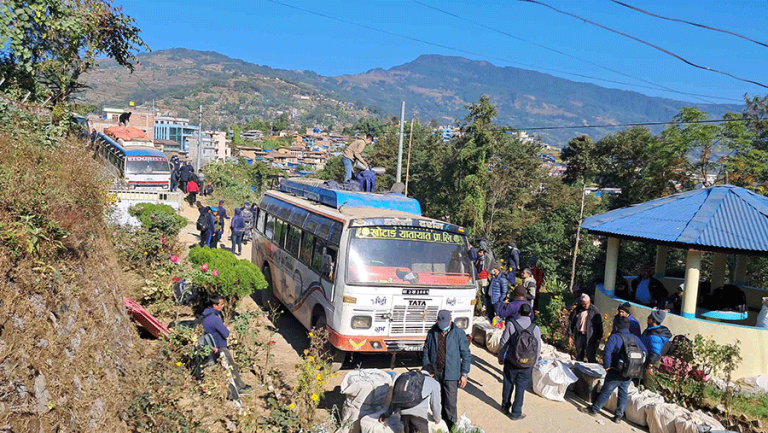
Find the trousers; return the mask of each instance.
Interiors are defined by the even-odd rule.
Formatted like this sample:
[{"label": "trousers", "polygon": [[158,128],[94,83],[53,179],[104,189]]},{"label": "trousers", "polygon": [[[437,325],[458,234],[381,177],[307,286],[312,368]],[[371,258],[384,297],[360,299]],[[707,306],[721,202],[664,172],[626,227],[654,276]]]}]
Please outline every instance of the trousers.
[{"label": "trousers", "polygon": [[502,403],[503,408],[509,407],[513,391],[514,391],[514,401],[511,406],[511,416],[518,417],[522,415],[522,408],[526,389],[532,377],[532,367],[524,368],[519,368],[505,360],[503,371],[504,381],[503,380]]},{"label": "trousers", "polygon": [[416,416],[410,415],[401,415],[401,421],[403,425],[404,429],[404,433],[429,433],[428,420],[424,418]]},{"label": "trousers", "polygon": [[599,412],[607,402],[614,390],[618,387],[618,396],[616,410],[613,414],[621,419],[624,414],[628,398],[628,390],[631,380],[622,376],[610,370],[609,370],[604,381],[604,383],[600,393],[592,405],[592,409],[597,412]]},{"label": "trousers", "polygon": [[574,343],[576,351],[576,361],[582,361],[586,358],[589,363],[596,363],[597,341],[588,341],[586,334],[578,333],[574,336]]},{"label": "trousers", "polygon": [[449,430],[452,430],[454,424],[458,423],[457,408],[458,380],[448,380],[438,379],[441,386],[442,418],[446,423]]}]

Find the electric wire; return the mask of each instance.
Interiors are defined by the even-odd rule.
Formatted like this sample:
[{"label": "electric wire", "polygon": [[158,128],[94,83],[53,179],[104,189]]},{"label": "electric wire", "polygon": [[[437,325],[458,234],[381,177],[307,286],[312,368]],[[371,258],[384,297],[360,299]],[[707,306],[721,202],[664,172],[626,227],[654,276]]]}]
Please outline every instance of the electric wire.
[{"label": "electric wire", "polygon": [[681,94],[695,97],[704,102],[711,103],[713,101],[701,98],[708,98],[742,102],[744,101],[734,98],[718,97],[681,91],[655,83],[651,81],[610,68],[580,57],[575,56],[564,52],[558,49],[546,46],[538,43],[489,26],[465,17],[428,4],[418,0],[413,0],[414,2],[423,6],[453,17],[509,37],[567,57],[581,61],[602,69],[655,86],[656,88],[666,90],[673,93]]},{"label": "electric wire", "polygon": [[687,64],[696,68],[724,75],[740,81],[750,83],[768,89],[768,85],[750,79],[742,78],[731,73],[695,63],[673,52],[639,38],[588,19],[572,13],[558,9],[546,3],[536,0],[519,0],[517,1],[540,5],[555,11],[561,14],[567,15],[587,23],[636,41],[642,44],[646,45],[673,57]]},{"label": "electric wire", "polygon": [[[624,85],[631,87],[643,88],[666,92],[655,87],[602,78],[550,68],[518,62],[509,59],[486,55],[425,40],[392,32],[341,18],[332,16],[319,12],[288,4],[275,0],[266,0],[272,3],[318,16],[369,30],[412,41],[453,51],[478,57],[496,60],[508,64],[523,66],[529,68],[536,70],[542,70],[594,80]],[[710,97],[718,99],[726,99],[735,100],[731,98],[726,98]]]},{"label": "electric wire", "polygon": [[713,31],[729,34],[768,48],[768,44],[755,40],[735,32],[706,25],[681,19],[668,17],[656,14],[617,0],[609,0],[614,3],[647,15],[665,20],[683,23]]}]

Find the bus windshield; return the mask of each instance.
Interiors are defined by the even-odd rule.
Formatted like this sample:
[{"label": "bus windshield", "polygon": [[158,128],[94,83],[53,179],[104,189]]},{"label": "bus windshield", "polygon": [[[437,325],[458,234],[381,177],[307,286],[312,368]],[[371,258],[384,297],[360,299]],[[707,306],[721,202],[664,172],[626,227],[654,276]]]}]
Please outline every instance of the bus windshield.
[{"label": "bus windshield", "polygon": [[347,276],[347,283],[367,283],[428,286],[459,286],[464,287],[473,285],[472,269],[465,236],[436,230],[407,227],[362,227],[353,229],[350,245]]},{"label": "bus windshield", "polygon": [[167,162],[157,157],[157,160],[128,160],[126,163],[126,172],[137,174],[166,174],[170,172],[170,170]]}]

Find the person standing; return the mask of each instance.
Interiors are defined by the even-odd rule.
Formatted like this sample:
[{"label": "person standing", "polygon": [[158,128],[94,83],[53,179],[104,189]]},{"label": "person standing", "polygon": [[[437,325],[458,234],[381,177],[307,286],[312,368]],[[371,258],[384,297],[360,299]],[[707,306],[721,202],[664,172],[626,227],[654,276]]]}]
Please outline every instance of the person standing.
[{"label": "person standing", "polygon": [[179,178],[180,179],[179,186],[181,190],[185,193],[187,193],[187,185],[190,179],[193,169],[190,162],[188,162],[181,166],[179,170],[180,171]]},{"label": "person standing", "polygon": [[251,231],[254,226],[254,217],[251,211],[250,204],[249,202],[245,202],[243,206],[241,214],[243,218],[245,227],[244,230],[243,241],[251,241]]},{"label": "person standing", "polygon": [[[430,409],[433,415],[435,424],[439,424],[441,420],[441,413],[442,409],[441,398],[441,388],[439,383],[434,379],[435,373],[431,364],[423,367],[419,374],[425,375],[421,393],[421,401],[415,406],[408,408],[402,408],[390,403],[389,409],[379,416],[379,421],[383,423],[389,417],[399,411],[401,416],[401,422],[404,428],[404,433],[429,433],[429,428],[428,419]],[[398,396],[393,394],[392,401],[399,401]]]},{"label": "person standing", "polygon": [[241,255],[242,249],[242,243],[245,227],[245,223],[244,219],[241,215],[242,211],[241,209],[235,209],[235,215],[232,219],[231,227],[230,228],[232,232],[232,253],[237,255]]},{"label": "person standing", "polygon": [[237,391],[241,394],[247,393],[252,388],[243,382],[240,376],[235,362],[230,352],[227,347],[227,339],[229,335],[229,330],[225,325],[220,315],[225,305],[225,301],[221,296],[215,295],[210,300],[210,306],[203,311],[202,324],[205,332],[213,335],[214,340],[219,353],[224,355],[230,367]]},{"label": "person standing", "polygon": [[629,329],[631,334],[641,337],[641,329],[639,321],[631,315],[630,311],[631,305],[629,302],[625,302],[618,307],[617,313],[613,321],[612,333],[616,331],[616,323],[619,318],[624,317],[628,319],[630,324],[630,328]]},{"label": "person standing", "polygon": [[537,296],[536,281],[533,276],[531,268],[525,268],[522,273],[523,282],[523,286],[526,290],[528,298],[534,302],[534,306],[536,305],[535,300]]},{"label": "person standing", "polygon": [[197,227],[200,232],[200,241],[199,246],[204,247],[209,246],[210,242],[210,238],[212,233],[212,228],[210,211],[210,207],[203,207],[201,203],[198,200],[197,205],[199,211],[199,215],[197,223]]},{"label": "person standing", "polygon": [[[531,306],[523,303],[519,310],[519,318],[509,320],[500,341],[498,357],[499,364],[503,364],[503,386],[501,406],[502,412],[508,415],[513,420],[519,420],[525,418],[522,409],[525,391],[531,380],[532,370],[540,356],[542,345],[540,328],[531,322]],[[514,389],[514,403],[511,403],[511,397]]]},{"label": "person standing", "polygon": [[353,167],[355,160],[358,160],[368,168],[368,165],[363,158],[362,153],[367,146],[373,142],[373,136],[370,134],[366,134],[365,139],[357,139],[353,141],[348,145],[347,145],[342,154],[342,161],[345,171],[344,182],[351,180],[353,172]]},{"label": "person standing", "polygon": [[453,324],[450,310],[440,310],[435,324],[429,331],[423,349],[423,366],[431,365],[434,369],[437,381],[441,384],[442,419],[446,421],[449,432],[458,421],[457,410],[458,387],[462,389],[466,386],[471,364],[471,355],[467,337],[465,332]]},{"label": "person standing", "polygon": [[486,287],[488,284],[488,280],[490,267],[488,267],[489,261],[486,257],[485,250],[479,249],[477,252],[477,258],[475,262],[475,265],[478,279],[482,293],[485,294],[486,292]]},{"label": "person standing", "polygon": [[201,195],[205,196],[205,176],[202,169],[198,170],[197,178],[197,182]]},{"label": "person standing", "polygon": [[535,281],[535,287],[534,300],[533,304],[534,310],[538,310],[538,301],[541,287],[545,278],[544,272],[538,265],[538,261],[536,257],[532,257],[529,261],[529,267],[531,271],[531,275]]},{"label": "person standing", "polygon": [[179,172],[173,164],[171,167],[172,173],[171,171],[170,186],[170,192],[174,192],[177,190],[179,181]]},{"label": "person standing", "polygon": [[194,204],[197,200],[197,195],[199,191],[198,185],[194,182],[189,182],[187,186],[187,200],[190,206],[194,206]]},{"label": "person standing", "polygon": [[644,266],[641,270],[640,276],[632,281],[631,286],[631,300],[646,306],[655,307],[666,299],[669,295],[666,289],[660,281],[653,277],[654,265],[648,265]]},{"label": "person standing", "polygon": [[508,247],[507,258],[508,269],[507,276],[511,286],[513,287],[517,285],[516,280],[517,272],[521,271],[520,270],[520,262],[519,251],[516,245],[516,241],[512,241]]},{"label": "person standing", "polygon": [[665,326],[661,325],[665,318],[667,313],[662,310],[653,310],[647,317],[647,327],[640,337],[643,343],[648,350],[647,362],[649,366],[655,364],[660,360],[663,347],[673,336],[670,330]]},{"label": "person standing", "polygon": [[[527,292],[523,286],[517,286],[514,290],[511,301],[505,301],[495,304],[495,312],[497,316],[508,321],[511,319],[519,319],[519,311],[523,304],[530,306],[531,308],[531,302],[527,296]],[[533,314],[530,315],[533,319]]]},{"label": "person standing", "polygon": [[218,243],[221,239],[221,236],[223,232],[223,228],[222,219],[220,218],[220,214],[218,208],[214,208],[212,217],[213,219],[213,232],[211,238],[210,247],[215,249],[218,248]]},{"label": "person standing", "polygon": [[617,331],[613,332],[606,343],[603,365],[607,372],[602,389],[595,402],[588,406],[579,409],[581,411],[595,417],[606,403],[615,389],[619,388],[616,408],[612,421],[619,424],[625,412],[628,397],[628,390],[632,377],[625,376],[626,363],[632,363],[628,355],[625,361],[623,354],[631,351],[626,345],[631,344],[637,347],[647,356],[648,351],[641,339],[629,332],[629,318],[621,317],[617,322]]},{"label": "person standing", "polygon": [[575,348],[577,361],[582,361],[586,358],[589,363],[596,363],[596,353],[604,331],[601,316],[599,311],[591,302],[589,295],[583,293],[576,307],[570,312],[568,330],[569,340],[569,344]]},{"label": "person standing", "polygon": [[509,285],[507,278],[503,275],[502,275],[498,264],[491,270],[492,279],[485,300],[486,308],[486,312],[489,322],[492,322],[496,314],[494,306],[500,303],[506,298]]}]

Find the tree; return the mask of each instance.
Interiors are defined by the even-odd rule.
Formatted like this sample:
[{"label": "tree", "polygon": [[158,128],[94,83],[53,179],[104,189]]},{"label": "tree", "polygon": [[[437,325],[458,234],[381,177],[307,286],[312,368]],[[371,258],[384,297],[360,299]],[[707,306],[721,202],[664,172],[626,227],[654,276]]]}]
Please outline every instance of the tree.
[{"label": "tree", "polygon": [[342,134],[351,135],[359,134],[361,135],[370,134],[376,137],[383,136],[387,129],[388,123],[372,116],[358,119],[355,123],[350,126],[343,128]]},{"label": "tree", "polygon": [[332,180],[338,182],[343,182],[345,174],[343,164],[341,160],[341,156],[336,156],[327,160],[324,168],[309,176],[316,178],[326,180]]},{"label": "tree", "polygon": [[232,126],[232,132],[233,130],[232,137],[232,143],[238,145],[243,144],[240,134],[241,134],[241,128],[236,124]]},{"label": "tree", "polygon": [[272,129],[273,132],[276,132],[287,129],[289,126],[289,119],[287,114],[283,113],[273,122]]},{"label": "tree", "polygon": [[108,57],[113,59],[121,66],[133,71],[136,52],[149,48],[139,36],[140,31],[131,17],[123,14],[121,9],[104,0],[75,0],[64,2],[56,0],[4,0],[0,5],[0,60],[3,72],[19,87],[33,93],[33,98],[40,99],[50,96],[54,102],[65,101],[74,93],[86,88],[80,77],[96,66],[97,58]]},{"label": "tree", "polygon": [[563,181],[572,184],[578,182],[581,186],[581,194],[579,214],[577,224],[576,237],[573,250],[572,266],[571,270],[570,287],[574,286],[579,243],[581,236],[581,226],[584,220],[584,210],[587,181],[590,181],[597,174],[600,163],[600,156],[597,152],[597,148],[589,136],[583,135],[570,140],[567,147],[562,150],[561,157],[567,166]]}]

